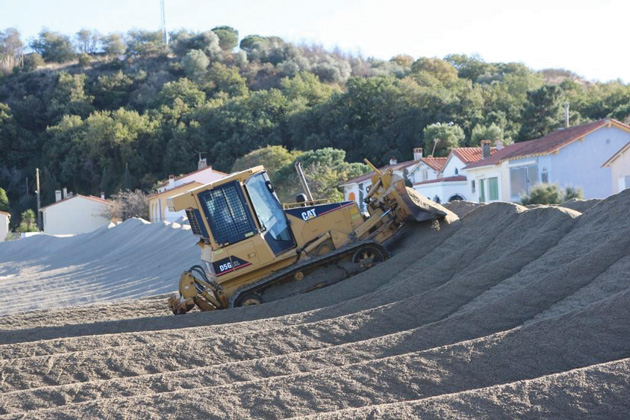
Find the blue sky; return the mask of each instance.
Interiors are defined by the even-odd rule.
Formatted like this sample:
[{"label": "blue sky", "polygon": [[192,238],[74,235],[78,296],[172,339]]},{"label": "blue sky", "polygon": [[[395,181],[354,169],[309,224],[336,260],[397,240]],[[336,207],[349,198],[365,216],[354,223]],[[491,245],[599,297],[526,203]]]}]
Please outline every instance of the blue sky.
[{"label": "blue sky", "polygon": [[[630,83],[630,59],[626,54],[630,11],[630,0],[529,0],[525,2],[504,0],[448,1],[396,0],[319,0],[315,1],[259,0],[255,1],[165,0],[167,26],[169,30],[184,28],[197,31],[206,30],[219,25],[230,25],[239,30],[241,37],[248,34],[277,35],[294,42],[314,42],[330,48],[337,47],[354,53],[386,59],[402,52],[415,56],[441,57],[451,53],[479,54],[487,61],[518,61],[536,69],[555,67],[567,68],[587,78],[605,81],[620,78]],[[16,27],[26,39],[33,37],[44,27],[72,35],[82,28],[95,29],[103,33],[133,29],[158,29],[160,25],[160,0],[0,0],[0,29]]]}]

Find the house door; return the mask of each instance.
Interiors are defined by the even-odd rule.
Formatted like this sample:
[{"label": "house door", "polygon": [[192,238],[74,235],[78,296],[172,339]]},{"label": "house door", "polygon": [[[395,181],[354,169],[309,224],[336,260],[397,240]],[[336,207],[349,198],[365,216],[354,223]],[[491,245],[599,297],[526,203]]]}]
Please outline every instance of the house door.
[{"label": "house door", "polygon": [[480,196],[479,197],[479,201],[480,203],[484,203],[486,201],[485,194],[485,179],[480,179],[479,182],[479,192]]}]

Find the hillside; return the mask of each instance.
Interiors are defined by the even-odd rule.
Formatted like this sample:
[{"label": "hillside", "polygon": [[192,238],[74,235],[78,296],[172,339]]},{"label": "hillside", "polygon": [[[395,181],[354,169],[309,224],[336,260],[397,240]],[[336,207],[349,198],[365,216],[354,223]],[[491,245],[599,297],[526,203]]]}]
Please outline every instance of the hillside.
[{"label": "hillside", "polygon": [[34,208],[34,168],[42,168],[43,205],[54,200],[54,190],[64,187],[78,193],[98,195],[102,190],[108,196],[122,188],[150,190],[158,180],[195,169],[199,151],[217,169],[228,172],[237,158],[267,145],[280,145],[291,151],[331,147],[344,150],[347,162],[361,162],[365,156],[379,166],[395,156],[400,161],[411,159],[414,146],[432,150],[434,140],[425,136],[425,129],[435,123],[447,124],[447,130],[455,130],[454,143],[438,147],[436,154],[445,156],[452,144],[474,145],[481,138],[503,139],[506,143],[534,138],[562,125],[562,102],[570,102],[572,124],[611,116],[624,121],[630,113],[630,87],[616,82],[590,84],[567,70],[552,69],[536,72],[519,63],[489,63],[478,57],[453,54],[442,58],[414,57],[402,54],[385,61],[325,50],[315,45],[295,45],[277,37],[241,36],[231,27],[218,27],[203,33],[174,32],[168,47],[162,44],[160,32],[137,31],[100,36],[87,30],[77,36],[44,31],[30,45],[32,52],[23,56],[24,46],[17,32],[4,31],[2,53],[14,60],[2,61],[0,85],[0,187],[7,190],[14,217],[27,208]]}]

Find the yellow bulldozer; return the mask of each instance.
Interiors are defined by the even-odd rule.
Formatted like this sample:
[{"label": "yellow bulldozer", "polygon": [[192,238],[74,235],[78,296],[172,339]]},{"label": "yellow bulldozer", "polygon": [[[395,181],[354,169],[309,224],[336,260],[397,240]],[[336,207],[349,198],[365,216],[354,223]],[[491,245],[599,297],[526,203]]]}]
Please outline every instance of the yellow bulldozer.
[{"label": "yellow bulldozer", "polygon": [[312,199],[300,167],[296,167],[299,178],[306,193],[298,196],[295,203],[282,205],[263,166],[257,166],[167,199],[169,211],[185,210],[193,233],[199,237],[202,265],[195,265],[181,275],[179,282],[179,296],[170,297],[168,304],[174,314],[184,314],[196,306],[205,311],[259,304],[307,292],[334,284],[387,259],[390,255],[385,245],[410,221],[437,223],[446,215],[445,209],[421,196],[405,186],[404,179],[389,170],[382,172],[366,160],[374,172],[372,186],[364,200],[367,214],[362,213],[355,201],[332,202]]}]

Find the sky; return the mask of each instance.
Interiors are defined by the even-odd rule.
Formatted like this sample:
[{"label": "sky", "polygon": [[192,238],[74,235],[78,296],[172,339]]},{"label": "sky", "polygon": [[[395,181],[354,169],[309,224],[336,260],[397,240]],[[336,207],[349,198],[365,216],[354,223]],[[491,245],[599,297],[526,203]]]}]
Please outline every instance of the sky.
[{"label": "sky", "polygon": [[[442,57],[453,53],[477,54],[489,62],[521,62],[534,69],[565,68],[587,79],[605,81],[617,79],[630,83],[630,57],[627,53],[630,0],[541,0],[515,1],[504,0],[448,1],[400,0],[236,0],[165,0],[167,30],[187,29],[195,31],[204,31],[220,25],[228,25],[237,29],[241,38],[248,34],[275,35],[292,42],[315,43],[369,57],[388,59],[397,54],[408,54],[414,57]],[[36,36],[43,27],[71,35],[84,28],[106,33],[142,29],[160,29],[160,0],[0,0],[0,30],[12,27],[18,29],[26,40]]]}]

